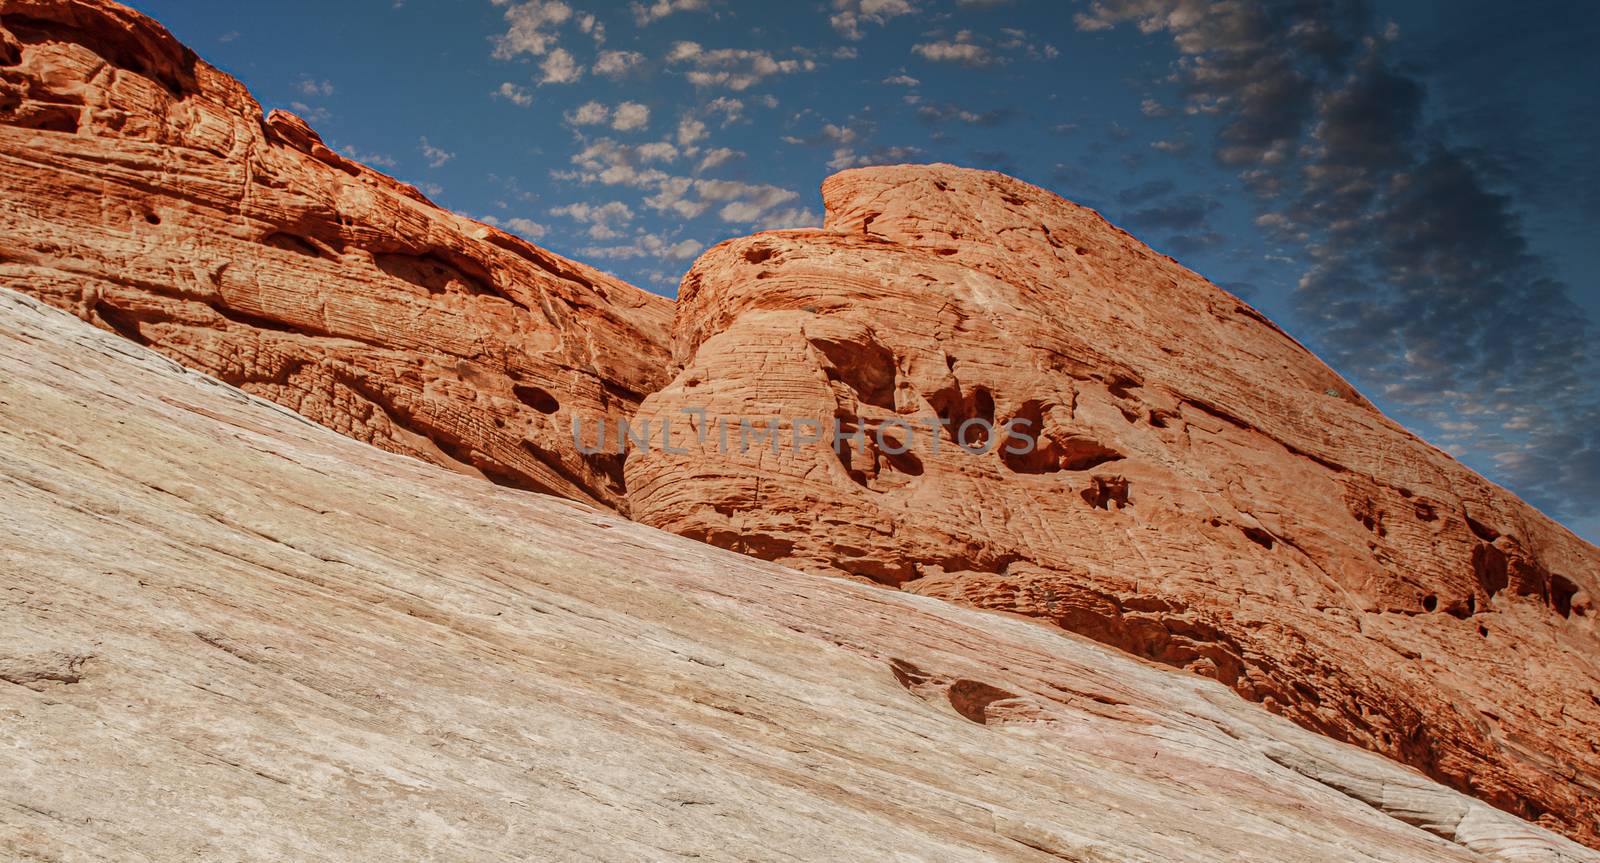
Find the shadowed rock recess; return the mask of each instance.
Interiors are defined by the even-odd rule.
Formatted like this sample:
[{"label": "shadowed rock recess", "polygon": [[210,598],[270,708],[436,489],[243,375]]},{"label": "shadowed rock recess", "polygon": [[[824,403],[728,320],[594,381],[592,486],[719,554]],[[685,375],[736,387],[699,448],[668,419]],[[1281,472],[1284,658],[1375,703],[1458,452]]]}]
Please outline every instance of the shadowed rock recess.
[{"label": "shadowed rock recess", "polygon": [[[0,282],[356,439],[498,483],[602,506],[652,526],[792,567],[1039,619],[1148,659],[1206,676],[1304,727],[1387,756],[1473,797],[1592,845],[1600,841],[1600,641],[1595,624],[1600,551],[1388,420],[1326,366],[1254,310],[1081,207],[1003,175],[936,166],[850,170],[825,182],[826,228],[765,233],[712,248],[685,277],[677,306],[502,232],[437,208],[414,189],[332,152],[302,120],[278,110],[265,117],[242,85],[204,63],[147,17],[102,0],[0,0]],[[888,681],[971,727],[1023,728],[1048,711],[1011,684],[872,647]],[[826,634],[835,644],[887,644],[928,602],[821,581],[756,591],[786,627],[812,632],[845,614],[863,628]],[[685,433],[695,409],[726,419],[807,418],[867,433],[864,449],[729,447]],[[0,654],[0,688],[82,692],[106,661],[92,645],[43,636]],[[571,441],[572,421],[674,422],[676,451],[583,454]],[[478,629],[415,599],[348,589],[441,628],[372,635],[390,648],[493,632],[494,649],[524,649],[513,630]],[[543,539],[615,552],[691,548],[605,519],[573,518]],[[319,681],[196,617],[199,643],[301,686]],[[485,608],[443,551],[412,564],[433,601]],[[1022,455],[955,432],[967,420],[1030,422],[1041,445]],[[1323,766],[1306,769],[1350,797],[1377,806],[1393,788]],[[455,481],[448,493],[520,513],[556,505]],[[1449,839],[1480,810],[1450,806],[1402,817]],[[293,487],[322,531],[354,529],[313,484]],[[725,583],[783,571],[703,550]],[[351,657],[343,673],[377,675],[361,707],[384,714],[383,675]],[[1166,852],[1098,857],[1086,850],[1063,859],[1181,859]],[[182,497],[199,491],[150,476],[151,488]],[[809,591],[828,594],[831,604],[788,608]],[[237,696],[265,705],[273,696],[257,682]],[[381,483],[400,467],[339,481]],[[936,448],[922,420],[949,424]],[[498,591],[494,566],[471,575]],[[249,521],[243,502],[221,524]],[[962,635],[981,653],[990,633]],[[270,568],[269,553],[238,559]]]}]

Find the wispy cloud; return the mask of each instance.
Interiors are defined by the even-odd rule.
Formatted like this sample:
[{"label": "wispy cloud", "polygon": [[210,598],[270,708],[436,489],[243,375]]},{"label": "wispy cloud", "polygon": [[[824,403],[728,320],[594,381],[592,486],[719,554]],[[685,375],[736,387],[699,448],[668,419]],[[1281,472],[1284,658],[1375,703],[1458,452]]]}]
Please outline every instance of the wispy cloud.
[{"label": "wispy cloud", "polygon": [[441,167],[455,158],[455,154],[433,145],[429,141],[427,137],[421,137],[419,144],[419,149],[430,168],[436,168]]},{"label": "wispy cloud", "polygon": [[1295,291],[1309,341],[1409,420],[1439,428],[1444,443],[1555,513],[1573,513],[1600,496],[1600,409],[1592,383],[1597,365],[1593,327],[1546,262],[1533,252],[1520,216],[1477,153],[1457,147],[1441,126],[1430,124],[1424,86],[1390,56],[1398,30],[1370,17],[1362,4],[1281,4],[1257,0],[1206,4],[1193,0],[1098,0],[1076,18],[1079,28],[1095,32],[1131,22],[1145,33],[1166,35],[1181,58],[1174,68],[1186,95],[1184,112],[1218,118],[1212,155],[1254,191],[1261,210],[1256,223],[1280,242],[1301,244],[1300,257],[1310,262]]}]

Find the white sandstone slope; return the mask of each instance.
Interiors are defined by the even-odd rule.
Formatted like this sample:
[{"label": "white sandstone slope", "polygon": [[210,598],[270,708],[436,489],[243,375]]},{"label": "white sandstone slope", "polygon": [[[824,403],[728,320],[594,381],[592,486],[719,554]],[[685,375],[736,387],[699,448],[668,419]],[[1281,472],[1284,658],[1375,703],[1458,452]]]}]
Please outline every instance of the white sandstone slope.
[{"label": "white sandstone slope", "polygon": [[656,531],[558,499],[500,488],[358,444],[19,295],[0,291],[0,860],[72,861],[477,860],[828,860],[1245,861],[1600,860],[1600,855],[1457,794],[1380,757],[1318,737],[1243,701],[1214,682],[1151,665],[1035,623],[785,569]]}]

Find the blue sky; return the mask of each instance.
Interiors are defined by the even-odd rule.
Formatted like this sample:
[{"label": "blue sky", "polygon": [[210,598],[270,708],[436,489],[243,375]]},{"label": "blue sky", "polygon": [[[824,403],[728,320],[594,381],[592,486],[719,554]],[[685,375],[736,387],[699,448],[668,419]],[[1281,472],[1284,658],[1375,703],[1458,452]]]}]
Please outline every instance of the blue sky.
[{"label": "blue sky", "polygon": [[263,105],[302,113],[334,147],[422,188],[443,206],[495,223],[669,297],[694,256],[717,241],[756,230],[821,223],[819,182],[836,169],[880,162],[941,161],[1006,171],[1087,205],[1262,309],[1354,381],[1390,414],[1594,540],[1600,539],[1600,400],[1591,326],[1600,316],[1600,176],[1596,148],[1600,6],[1577,0],[1508,4],[1480,0],[1378,3],[1341,0],[817,0],[781,4],[740,0],[346,0],[342,2],[134,0],[208,60],[244,80]]}]

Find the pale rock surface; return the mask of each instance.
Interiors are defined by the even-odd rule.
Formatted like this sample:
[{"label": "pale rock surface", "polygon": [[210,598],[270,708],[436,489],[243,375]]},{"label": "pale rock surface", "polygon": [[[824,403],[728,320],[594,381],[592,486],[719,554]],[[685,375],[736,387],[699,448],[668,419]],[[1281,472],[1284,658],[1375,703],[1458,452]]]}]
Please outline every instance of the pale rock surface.
[{"label": "pale rock surface", "polygon": [[577,504],[491,485],[359,444],[22,296],[0,290],[0,859],[53,861],[698,860],[1341,861],[1597,861],[1600,855],[1434,783],[1394,762],[1308,732],[1200,677],[1174,672],[1038,623],[790,570],[680,538]]},{"label": "pale rock surface", "polygon": [[279,110],[266,117],[242,84],[201,61],[156,22],[104,0],[0,0],[0,249],[0,285],[25,291],[355,438],[500,482],[618,508],[623,506],[620,459],[576,453],[570,442],[571,416],[625,418],[643,395],[663,382],[671,303],[494,228],[437,208],[418,191],[331,151],[301,119]]},{"label": "pale rock surface", "polygon": [[[1211,677],[1307,727],[1384,754],[1484,800],[1592,843],[1600,839],[1600,647],[1593,597],[1600,582],[1600,551],[1390,421],[1319,360],[1248,306],[1083,208],[1010,177],[942,165],[849,170],[825,182],[826,228],[772,232],[724,243],[703,255],[683,281],[673,336],[677,379],[645,400],[635,423],[673,423],[672,452],[658,444],[628,456],[625,472],[633,517],[647,524],[814,572],[850,576],[931,596],[1037,617],[1145,657]],[[1041,439],[1037,450],[969,455],[955,445],[958,426],[975,418],[1001,424],[1022,418]],[[797,418],[867,433],[867,451],[793,444]],[[736,424],[784,418],[776,451]],[[935,444],[929,431],[940,418],[952,426]],[[715,419],[734,427],[723,448]]]}]

